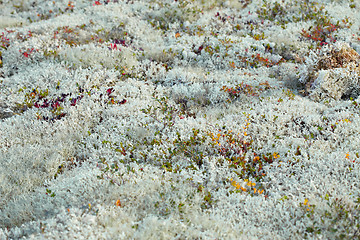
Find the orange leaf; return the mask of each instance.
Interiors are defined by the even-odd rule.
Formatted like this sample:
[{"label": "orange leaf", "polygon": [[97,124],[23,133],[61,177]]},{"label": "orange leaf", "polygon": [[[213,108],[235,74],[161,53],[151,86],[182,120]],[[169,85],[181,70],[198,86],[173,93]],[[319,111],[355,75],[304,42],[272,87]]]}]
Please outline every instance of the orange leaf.
[{"label": "orange leaf", "polygon": [[121,207],[121,203],[119,199],[118,199],[115,204],[116,206]]}]

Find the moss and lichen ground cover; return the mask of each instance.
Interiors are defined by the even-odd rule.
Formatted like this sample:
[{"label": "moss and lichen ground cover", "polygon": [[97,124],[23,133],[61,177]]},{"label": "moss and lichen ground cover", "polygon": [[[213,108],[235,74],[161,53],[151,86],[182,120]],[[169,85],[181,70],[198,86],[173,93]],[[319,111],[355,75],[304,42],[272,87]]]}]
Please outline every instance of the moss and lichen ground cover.
[{"label": "moss and lichen ground cover", "polygon": [[354,0],[300,1],[274,1],[252,0],[237,1],[163,0],[123,1],[49,1],[1,0],[0,8],[0,239],[56,239],[60,238],[115,239],[360,239],[360,233],[360,137],[360,56],[360,4]]}]

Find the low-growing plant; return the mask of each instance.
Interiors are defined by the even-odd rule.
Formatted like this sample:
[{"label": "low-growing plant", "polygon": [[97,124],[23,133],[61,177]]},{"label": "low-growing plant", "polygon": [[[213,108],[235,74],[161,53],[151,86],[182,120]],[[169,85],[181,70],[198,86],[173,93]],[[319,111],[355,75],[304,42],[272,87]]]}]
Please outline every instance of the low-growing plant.
[{"label": "low-growing plant", "polygon": [[229,93],[228,94],[230,98],[226,100],[229,102],[229,103],[233,101],[238,98],[241,94],[244,94],[248,96],[256,96],[258,97],[261,92],[268,90],[272,88],[267,81],[266,82],[260,83],[258,86],[254,87],[252,85],[244,84],[243,82],[239,84],[234,87],[230,87],[224,86],[221,88],[221,90],[227,93]]},{"label": "low-growing plant", "polygon": [[[246,66],[244,67],[257,68],[263,66],[267,67],[271,67],[277,65],[278,65],[285,61],[286,60],[282,58],[278,61],[272,61],[265,57],[263,57],[259,54],[253,54],[250,56],[245,56],[239,55],[237,56],[240,61],[241,62]],[[239,66],[239,68],[241,67],[243,66]],[[256,46],[255,49],[253,50],[256,50]]]},{"label": "low-growing plant", "polygon": [[280,24],[285,24],[289,22],[285,17],[287,14],[288,10],[279,3],[278,2],[274,2],[273,5],[272,5],[264,0],[264,3],[261,8],[257,9],[257,11],[256,11],[259,16],[260,19],[266,20],[273,21],[277,20],[277,24],[282,25]]},{"label": "low-growing plant", "polygon": [[15,38],[15,39],[20,41],[23,42],[29,40],[32,36],[33,38],[33,33],[30,31],[29,31],[25,34],[21,32],[17,32]]},{"label": "low-growing plant", "polygon": [[353,206],[351,206],[342,199],[338,198],[334,198],[328,193],[321,199],[327,204],[326,210],[322,210],[317,208],[315,204],[309,204],[309,200],[305,198],[305,202],[300,205],[304,212],[303,218],[308,218],[312,223],[311,225],[307,226],[306,231],[302,235],[306,238],[311,238],[315,237],[320,236],[330,239],[360,239],[360,196],[356,199]]},{"label": "low-growing plant", "polygon": [[[186,112],[182,111],[174,105],[170,104],[167,96],[164,96],[160,98],[155,95],[155,93],[153,93],[153,97],[158,104],[155,104],[158,106],[150,106],[147,108],[142,109],[141,111],[156,121],[163,124],[163,129],[167,128],[168,127],[172,127],[175,123],[175,119],[179,114],[181,118],[182,116],[187,114]],[[159,116],[163,116],[160,119]]]},{"label": "low-growing plant", "polygon": [[[54,0],[53,5],[55,7],[51,7],[51,9],[47,11],[38,10],[38,9],[35,10],[36,15],[33,15],[31,18],[30,16],[26,19],[31,23],[38,21],[51,19],[61,15],[69,12],[73,12],[75,7],[74,2],[70,1],[65,5],[65,4],[60,7],[56,7],[55,5],[55,1]],[[24,8],[23,5],[24,4],[13,6],[18,9],[18,11]]]},{"label": "low-growing plant", "polygon": [[[38,120],[42,120],[54,122],[55,120],[59,120],[68,114],[64,111],[63,103],[69,102],[71,106],[76,106],[79,102],[84,96],[84,94],[90,95],[95,93],[91,90],[85,90],[78,86],[78,94],[74,97],[70,97],[73,95],[70,93],[62,93],[56,96],[49,97],[49,89],[42,90],[38,88],[33,88],[31,92],[26,92],[24,102],[17,104],[15,111],[21,113],[29,109],[34,107],[40,109],[48,109],[51,114],[48,116],[43,116],[38,112],[36,116]],[[118,100],[111,94],[115,90],[112,88],[107,89],[105,94],[100,93],[100,100],[107,104],[117,104],[119,105],[124,104],[128,101],[126,99]],[[19,93],[25,91],[26,91],[26,86],[25,88],[19,89]],[[56,88],[60,87],[58,85]]]},{"label": "low-growing plant", "polygon": [[285,89],[287,90],[283,89],[283,93],[287,96],[289,100],[294,100],[295,98],[295,94],[289,89]]},{"label": "low-growing plant", "polygon": [[163,31],[164,33],[170,29],[170,25],[176,22],[182,25],[187,21],[191,21],[195,20],[199,18],[200,14],[202,14],[202,9],[197,6],[198,5],[193,4],[193,1],[183,0],[179,0],[174,3],[170,4],[167,2],[155,0],[152,0],[150,7],[151,8],[157,4],[161,6],[160,10],[154,12],[160,13],[155,15],[151,14],[146,14],[147,21],[155,28]]},{"label": "low-growing plant", "polygon": [[[261,184],[254,182],[253,182],[248,179],[244,179],[242,185],[241,183],[236,181],[231,178],[229,181],[233,187],[235,187],[236,190],[230,190],[229,192],[230,194],[235,193],[247,192],[248,193],[252,196],[264,194],[264,189],[262,185],[261,187]],[[267,197],[267,195],[263,195],[266,197]]]},{"label": "low-growing plant", "polygon": [[55,197],[56,196],[55,192],[47,188],[46,189],[46,195],[50,196],[51,197]]},{"label": "low-growing plant", "polygon": [[19,50],[19,51],[25,58],[29,58],[33,52],[36,52],[40,50],[32,48],[30,48],[32,49],[28,48],[24,50]]},{"label": "low-growing plant", "polygon": [[316,43],[317,48],[333,43],[335,43],[337,40],[333,33],[342,28],[348,28],[352,25],[351,24],[348,19],[349,18],[346,18],[342,20],[342,24],[340,24],[339,20],[336,24],[332,24],[329,19],[325,18],[321,18],[316,21],[315,26],[311,26],[307,31],[303,29],[301,35],[307,39],[309,39]]},{"label": "low-growing plant", "polygon": [[[117,160],[110,161],[103,157],[101,157],[98,165],[102,173],[99,177],[101,179],[109,179],[111,183],[120,185],[127,180],[123,177],[128,173],[119,170],[131,163],[147,163],[159,167],[165,171],[169,172],[178,173],[185,170],[200,171],[206,171],[207,165],[203,165],[211,155],[216,160],[218,166],[226,166],[241,179],[249,184],[248,193],[252,195],[257,194],[263,194],[264,190],[261,183],[266,176],[264,168],[264,164],[270,164],[280,156],[277,152],[271,153],[256,153],[253,144],[252,137],[248,133],[249,120],[250,116],[248,114],[242,133],[236,133],[223,127],[208,125],[208,130],[203,130],[192,128],[190,132],[185,135],[176,130],[175,123],[185,118],[192,117],[191,113],[185,112],[175,104],[170,104],[167,97],[158,97],[154,94],[156,105],[141,110],[153,123],[155,122],[159,127],[149,127],[149,123],[143,124],[147,132],[153,132],[153,135],[142,140],[136,139],[129,139],[129,141],[116,143],[104,140],[102,144],[115,151],[118,156]],[[204,197],[206,207],[211,204],[211,198],[207,193]],[[238,189],[237,185],[234,181],[232,185],[236,187],[232,192]],[[169,134],[171,135],[175,134],[176,137],[168,138]],[[254,152],[251,157],[248,152]],[[248,179],[254,179],[253,183]]]}]

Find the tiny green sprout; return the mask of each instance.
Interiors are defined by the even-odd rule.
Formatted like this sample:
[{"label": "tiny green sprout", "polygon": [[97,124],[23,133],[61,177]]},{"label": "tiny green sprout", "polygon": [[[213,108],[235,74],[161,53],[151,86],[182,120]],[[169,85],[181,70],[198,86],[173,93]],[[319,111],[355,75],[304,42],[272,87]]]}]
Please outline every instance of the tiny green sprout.
[{"label": "tiny green sprout", "polygon": [[283,201],[284,203],[284,201],[289,199],[285,194],[283,197],[279,199],[279,201]]},{"label": "tiny green sprout", "polygon": [[324,199],[328,201],[329,199],[329,194],[327,193],[324,198]]},{"label": "tiny green sprout", "polygon": [[[52,192],[50,189],[46,189],[46,195],[50,195],[50,197],[55,197],[56,196],[55,192]],[[51,195],[50,194],[51,194]]]},{"label": "tiny green sprout", "polygon": [[287,97],[288,95],[289,100],[294,100],[295,98],[295,94],[289,89],[285,90],[284,88],[283,91],[284,92]]}]

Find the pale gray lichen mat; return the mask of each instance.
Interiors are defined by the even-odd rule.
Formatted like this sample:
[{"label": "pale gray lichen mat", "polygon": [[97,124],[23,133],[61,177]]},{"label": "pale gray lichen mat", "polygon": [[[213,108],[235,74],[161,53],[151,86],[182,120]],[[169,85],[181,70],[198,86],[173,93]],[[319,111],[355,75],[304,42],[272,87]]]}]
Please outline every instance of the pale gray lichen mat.
[{"label": "pale gray lichen mat", "polygon": [[0,8],[0,239],[321,239],[360,239],[360,207],[360,104],[360,3],[354,0],[298,1],[275,1],[251,0],[207,1],[195,0],[87,1],[1,0]]}]

